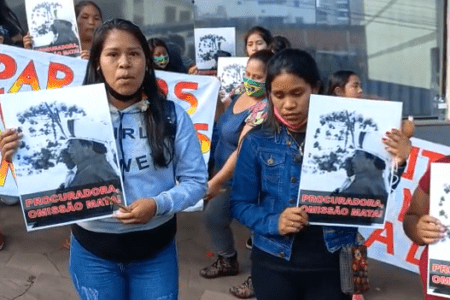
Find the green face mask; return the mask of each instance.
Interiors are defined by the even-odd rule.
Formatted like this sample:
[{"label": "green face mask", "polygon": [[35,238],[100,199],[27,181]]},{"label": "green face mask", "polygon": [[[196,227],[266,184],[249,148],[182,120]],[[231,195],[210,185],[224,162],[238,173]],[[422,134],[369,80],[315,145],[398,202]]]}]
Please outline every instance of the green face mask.
[{"label": "green face mask", "polygon": [[265,88],[265,83],[256,81],[248,78],[246,77],[244,77],[244,84],[246,91],[247,95],[254,97],[260,97],[264,95],[266,91]]},{"label": "green face mask", "polygon": [[153,57],[153,60],[155,64],[162,68],[164,68],[169,62],[169,56],[156,56],[158,57]]}]

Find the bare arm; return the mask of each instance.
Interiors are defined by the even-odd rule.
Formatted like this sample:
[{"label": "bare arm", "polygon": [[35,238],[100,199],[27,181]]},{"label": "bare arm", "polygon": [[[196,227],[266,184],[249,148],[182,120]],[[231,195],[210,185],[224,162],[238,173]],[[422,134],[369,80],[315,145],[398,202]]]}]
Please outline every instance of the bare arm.
[{"label": "bare arm", "polygon": [[214,175],[212,179],[208,183],[208,189],[206,197],[208,200],[216,196],[224,191],[222,187],[226,182],[232,178],[234,171],[237,159],[238,153],[239,148],[243,138],[248,131],[253,128],[251,125],[246,124],[243,128],[240,135],[237,149],[231,154],[219,172]]},{"label": "bare arm", "polygon": [[19,147],[20,143],[20,139],[22,138],[23,134],[17,130],[15,129],[9,129],[5,131],[3,131],[0,135],[0,148],[2,159],[3,160],[10,162],[12,161],[12,157]]},{"label": "bare arm", "polygon": [[423,191],[420,187],[417,187],[414,193],[409,207],[405,215],[403,222],[404,233],[416,244],[421,245],[431,244],[440,240],[445,234],[446,228],[441,224],[439,220],[429,215],[429,204],[430,202],[429,195]]},{"label": "bare arm", "polygon": [[217,100],[216,111],[214,121],[217,121],[220,117],[225,111],[230,104],[231,103],[231,99],[228,97],[222,101],[223,98],[225,98],[226,94],[225,95],[223,91],[220,91]]}]

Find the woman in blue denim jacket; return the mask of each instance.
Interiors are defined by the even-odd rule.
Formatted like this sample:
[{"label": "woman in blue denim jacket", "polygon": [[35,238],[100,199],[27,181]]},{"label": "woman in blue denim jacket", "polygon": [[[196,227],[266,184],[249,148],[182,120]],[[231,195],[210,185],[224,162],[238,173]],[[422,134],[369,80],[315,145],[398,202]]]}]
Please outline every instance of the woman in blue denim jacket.
[{"label": "woman in blue denim jacket", "polygon": [[[232,215],[254,232],[254,246],[252,252],[252,277],[256,296],[259,300],[270,299],[346,299],[346,295],[341,292],[339,269],[339,250],[342,246],[355,243],[357,228],[309,226],[307,213],[301,207],[296,207],[300,178],[303,147],[307,120],[310,94],[319,93],[320,85],[319,71],[313,58],[303,50],[287,49],[273,56],[267,67],[266,85],[269,103],[269,113],[267,121],[261,126],[249,132],[242,143],[233,179],[231,206]],[[394,149],[398,147],[396,140],[388,139],[385,143]]]}]

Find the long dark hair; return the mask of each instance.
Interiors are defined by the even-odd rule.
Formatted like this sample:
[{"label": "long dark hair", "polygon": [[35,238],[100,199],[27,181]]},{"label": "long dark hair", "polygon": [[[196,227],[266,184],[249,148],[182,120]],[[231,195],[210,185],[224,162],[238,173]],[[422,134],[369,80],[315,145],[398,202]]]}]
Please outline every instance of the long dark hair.
[{"label": "long dark hair", "polygon": [[[165,43],[162,39],[156,38],[152,38],[147,41],[149,46],[152,57],[152,64],[155,69],[160,70],[174,72],[183,73],[187,73],[182,62],[181,53],[179,50],[177,53],[176,49],[177,45],[173,45],[173,47],[169,47],[169,45]],[[168,54],[169,58],[169,62],[163,70],[153,62],[153,56],[155,48],[161,46],[165,48]]]},{"label": "long dark hair", "polygon": [[90,55],[83,84],[85,85],[104,82],[104,78],[99,67],[99,60],[105,41],[112,30],[120,30],[125,31],[137,38],[144,52],[146,60],[146,65],[148,70],[145,75],[142,86],[143,91],[148,98],[150,103],[148,108],[144,113],[144,120],[149,145],[151,149],[151,155],[155,166],[162,167],[167,167],[173,158],[174,152],[174,142],[172,138],[172,128],[165,114],[164,107],[164,102],[167,98],[159,91],[154,71],[151,64],[152,56],[145,37],[139,28],[131,22],[121,19],[113,19],[103,23],[94,33],[93,42],[90,51]]},{"label": "long dark hair", "polygon": [[6,1],[7,0],[0,0],[0,25],[8,25],[14,27],[18,30],[20,34],[24,35],[24,30],[23,30],[17,17],[11,9],[7,6]]},{"label": "long dark hair", "polygon": [[274,55],[274,54],[271,50],[265,49],[263,50],[261,50],[254,53],[250,56],[248,61],[255,59],[260,61],[261,62],[267,67],[267,64],[269,61]]},{"label": "long dark hair", "polygon": [[328,83],[327,95],[337,96],[335,90],[337,87],[344,88],[345,86],[348,82],[351,76],[354,75],[358,76],[355,72],[348,70],[341,70],[336,72],[329,76]]},{"label": "long dark hair", "polygon": [[100,8],[95,2],[91,1],[79,1],[75,6],[75,14],[77,19],[83,8],[88,6],[92,6],[98,11],[101,20],[103,19],[102,14],[102,12]]},{"label": "long dark hair", "polygon": [[272,43],[273,39],[272,35],[270,31],[260,26],[256,26],[254,27],[253,27],[246,32],[244,39],[244,54],[245,52],[248,56],[247,49],[247,43],[249,36],[256,33],[257,34],[265,41],[268,46]]},{"label": "long dark hair", "polygon": [[282,36],[275,36],[273,39],[272,43],[270,44],[268,48],[274,53],[277,53],[284,49],[291,48],[291,44],[289,40],[286,37]]},{"label": "long dark hair", "polygon": [[277,76],[284,73],[296,75],[301,78],[313,88],[317,88],[320,90],[321,83],[319,70],[316,62],[312,56],[303,50],[293,49],[285,49],[273,56],[267,64],[266,83],[266,89],[269,106],[268,118],[263,124],[264,128],[269,128],[276,132],[280,129],[279,124],[274,114],[274,107],[270,95],[271,93],[272,83]]}]

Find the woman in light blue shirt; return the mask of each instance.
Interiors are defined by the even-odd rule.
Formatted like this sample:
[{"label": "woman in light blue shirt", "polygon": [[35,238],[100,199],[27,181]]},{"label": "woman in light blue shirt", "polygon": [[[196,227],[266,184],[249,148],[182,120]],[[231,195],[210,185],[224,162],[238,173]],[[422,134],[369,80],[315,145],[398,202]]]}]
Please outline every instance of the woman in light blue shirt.
[{"label": "woman in light blue shirt", "polygon": [[[207,171],[193,124],[183,109],[159,94],[152,63],[152,58],[146,39],[138,27],[129,21],[114,19],[103,24],[96,31],[90,53],[84,84],[105,83],[116,139],[126,198],[129,205],[113,218],[84,222],[73,225],[69,267],[74,285],[81,299],[135,300],[148,299],[178,299],[178,268],[175,242],[176,222],[175,213],[195,204],[204,196],[207,188]],[[10,161],[21,135],[13,129],[1,134],[2,157]]]}]

